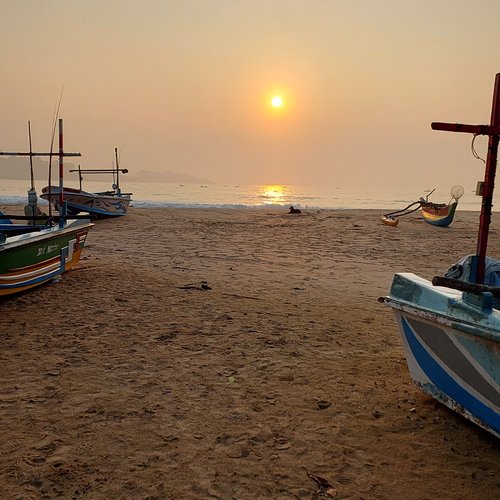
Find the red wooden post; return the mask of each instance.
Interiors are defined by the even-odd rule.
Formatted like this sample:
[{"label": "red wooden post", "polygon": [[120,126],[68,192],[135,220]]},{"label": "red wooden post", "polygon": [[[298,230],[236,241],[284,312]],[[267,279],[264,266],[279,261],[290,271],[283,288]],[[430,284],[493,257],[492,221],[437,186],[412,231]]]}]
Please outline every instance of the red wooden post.
[{"label": "red wooden post", "polygon": [[[485,268],[485,258],[487,254],[487,247],[489,231],[489,227],[491,220],[492,204],[498,153],[499,136],[498,133],[489,133],[488,150],[483,190],[482,201],[477,248],[478,261],[476,282],[482,284],[484,280]],[[493,98],[492,111],[490,124],[492,128],[500,126],[500,74],[496,74]]]},{"label": "red wooden post", "polygon": [[475,278],[476,283],[483,284],[485,272],[485,259],[487,252],[487,247],[489,231],[489,227],[491,220],[492,203],[497,162],[499,140],[500,136],[500,73],[496,75],[493,96],[492,111],[490,125],[474,125],[456,124],[436,122],[431,124],[432,129],[438,130],[469,133],[489,136],[488,151],[486,164],[482,198],[482,204],[479,225],[479,230],[476,253],[477,255],[477,264]]},{"label": "red wooden post", "polygon": [[60,190],[59,199],[59,210],[60,214],[64,216],[66,215],[65,210],[64,204],[63,183],[64,172],[63,171],[63,160],[64,156],[63,145],[63,121],[60,117],[59,122],[59,186]]}]

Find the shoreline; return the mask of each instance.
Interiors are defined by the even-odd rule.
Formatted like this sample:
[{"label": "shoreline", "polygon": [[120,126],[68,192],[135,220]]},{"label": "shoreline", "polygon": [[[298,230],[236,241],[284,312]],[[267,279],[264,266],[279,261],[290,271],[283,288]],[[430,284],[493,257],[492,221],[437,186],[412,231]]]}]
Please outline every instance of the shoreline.
[{"label": "shoreline", "polygon": [[[397,228],[381,225],[377,209],[316,210],[287,215],[286,209],[132,208],[125,218],[98,221],[90,232],[78,267],[62,276],[61,281],[0,302],[2,341],[0,383],[0,416],[6,429],[0,436],[0,478],[5,496],[100,498],[126,497],[191,498],[314,498],[319,486],[308,474],[325,478],[341,498],[486,498],[499,491],[497,474],[500,445],[495,438],[421,393],[411,383],[392,311],[377,302],[377,298],[388,293],[394,272],[410,271],[429,279],[444,272],[464,255],[475,252],[479,212],[457,212],[457,219],[447,228],[430,227],[417,216],[404,217]],[[493,216],[488,253],[500,256],[500,221]],[[22,213],[22,206],[7,208]]]},{"label": "shoreline", "polygon": [[[401,209],[423,196],[430,195],[430,200],[439,203],[447,203],[450,199],[450,187],[439,188],[431,195],[427,190],[418,190],[413,187],[402,187],[396,190],[391,190],[384,187],[354,187],[273,185],[240,185],[212,184],[208,185],[186,184],[142,183],[125,181],[122,185],[123,192],[133,193],[132,197],[135,208],[151,208],[157,206],[161,208],[177,207],[182,208],[264,208],[287,209],[290,205],[308,210],[373,209],[386,213]],[[27,183],[19,181],[6,182],[0,188],[0,204],[22,204],[26,201]],[[468,189],[459,200],[458,210],[467,211],[479,211],[481,207],[481,199]],[[91,192],[100,192],[110,189],[111,183],[85,181],[82,189]],[[65,179],[67,186],[78,188],[79,184],[77,180]],[[36,184],[39,193],[46,182]],[[494,208],[500,205],[494,198]],[[17,198],[12,198],[13,193]]]},{"label": "shoreline", "polygon": [[[133,210],[174,210],[178,209],[183,210],[254,210],[258,211],[269,210],[281,212],[287,212],[290,206],[293,206],[307,212],[329,211],[333,212],[342,211],[376,212],[381,215],[391,212],[401,207],[390,206],[380,207],[366,208],[342,206],[336,207],[331,207],[309,206],[298,203],[280,204],[246,205],[237,203],[233,204],[222,204],[169,202],[133,200],[129,207]],[[22,208],[26,203],[27,198],[23,195],[13,200],[9,200],[0,198],[0,206],[18,207]],[[458,217],[462,213],[477,213],[479,217],[481,207],[467,209],[459,206],[456,212]],[[39,198],[38,203],[42,209],[48,209],[48,202]],[[497,211],[493,206],[492,214],[500,213],[500,207]],[[405,220],[409,217],[404,217],[400,220]]]}]

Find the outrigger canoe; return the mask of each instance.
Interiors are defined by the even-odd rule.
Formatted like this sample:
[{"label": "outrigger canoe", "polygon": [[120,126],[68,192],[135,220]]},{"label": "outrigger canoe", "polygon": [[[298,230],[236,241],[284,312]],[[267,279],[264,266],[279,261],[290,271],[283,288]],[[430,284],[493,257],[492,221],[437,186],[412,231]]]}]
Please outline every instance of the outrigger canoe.
[{"label": "outrigger canoe", "polygon": [[432,225],[440,227],[447,227],[452,223],[458,203],[458,201],[454,201],[448,205],[444,204],[436,204],[428,202],[421,203],[421,213],[425,221],[426,222]]},{"label": "outrigger canoe", "polygon": [[428,197],[434,192],[434,188],[425,198],[421,197],[418,201],[413,202],[403,209],[388,213],[381,216],[382,223],[392,226],[397,226],[400,217],[411,214],[420,209],[423,217],[424,221],[432,225],[440,227],[447,227],[452,223],[459,200],[465,191],[462,186],[455,185],[451,189],[451,194],[452,198],[448,204],[439,204],[428,201]]}]

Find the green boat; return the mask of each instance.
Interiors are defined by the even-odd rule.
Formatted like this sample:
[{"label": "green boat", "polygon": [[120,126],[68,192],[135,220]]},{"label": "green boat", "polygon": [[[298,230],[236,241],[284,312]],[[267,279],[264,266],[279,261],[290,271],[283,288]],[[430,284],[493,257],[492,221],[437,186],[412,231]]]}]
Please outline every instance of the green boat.
[{"label": "green boat", "polygon": [[78,263],[88,232],[93,225],[88,219],[67,220],[62,228],[58,226],[48,227],[21,234],[6,236],[6,232],[0,232],[0,296],[11,295],[37,286],[52,280],[73,267]]},{"label": "green boat", "polygon": [[[0,212],[0,297],[11,295],[47,283],[75,266],[78,262],[89,231],[93,225],[88,217],[75,217],[68,220],[64,208],[58,217],[37,214],[36,195],[33,179],[33,172],[31,168],[31,188],[28,193],[27,212],[33,215],[16,216],[5,215]],[[80,153],[63,153],[62,120],[59,119],[59,152],[53,155],[59,157],[60,186],[62,184],[63,156],[80,156]],[[31,148],[31,132],[30,135],[30,153],[14,153],[0,152],[0,155],[11,156],[29,156],[31,161],[33,156],[53,156],[52,152],[48,153],[32,153]],[[11,219],[25,220],[25,224],[14,224]],[[67,207],[62,196],[59,201],[61,207]]]}]

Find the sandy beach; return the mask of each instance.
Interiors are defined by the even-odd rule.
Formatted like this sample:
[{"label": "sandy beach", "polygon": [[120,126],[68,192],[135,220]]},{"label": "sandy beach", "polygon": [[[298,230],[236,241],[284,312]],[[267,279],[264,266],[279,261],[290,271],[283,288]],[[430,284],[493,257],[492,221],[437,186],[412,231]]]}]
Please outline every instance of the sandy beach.
[{"label": "sandy beach", "polygon": [[[4,499],[76,498],[95,499],[308,499],[322,497],[380,499],[483,499],[500,497],[499,440],[418,391],[411,383],[393,313],[376,299],[388,293],[394,272],[411,271],[429,279],[442,273],[463,256],[475,250],[479,214],[459,211],[453,225],[444,229],[427,225],[417,215],[404,218],[396,228],[381,225],[378,211],[304,211],[299,215],[286,214],[286,209],[132,209],[126,218],[98,221],[91,231],[78,268],[65,274],[60,281],[0,302],[1,347],[0,352],[0,488]],[[488,254],[500,257],[500,214],[494,213]],[[22,207],[2,207],[2,211],[22,213]],[[330,487],[319,487],[322,477]]]}]

